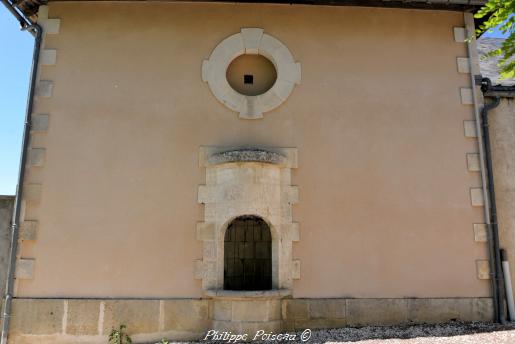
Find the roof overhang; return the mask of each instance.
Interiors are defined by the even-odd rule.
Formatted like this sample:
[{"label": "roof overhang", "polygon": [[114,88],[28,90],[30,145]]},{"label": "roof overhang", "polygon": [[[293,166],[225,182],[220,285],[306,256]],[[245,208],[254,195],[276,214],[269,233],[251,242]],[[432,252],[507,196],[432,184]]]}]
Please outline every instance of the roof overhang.
[{"label": "roof overhang", "polygon": [[[433,10],[468,11],[475,11],[487,2],[486,0],[289,0],[266,0],[262,1],[250,0],[231,1],[223,0],[171,0],[170,2],[176,1],[177,2],[204,2],[227,3],[258,3],[302,5],[339,6],[354,6],[375,7],[420,9]],[[23,0],[13,1],[9,1],[14,4],[25,16],[30,17],[35,16],[40,5],[46,4],[53,0]],[[147,1],[145,0],[131,0],[134,1]],[[59,0],[63,2],[68,0]],[[93,0],[96,1],[104,1],[102,0]]]}]

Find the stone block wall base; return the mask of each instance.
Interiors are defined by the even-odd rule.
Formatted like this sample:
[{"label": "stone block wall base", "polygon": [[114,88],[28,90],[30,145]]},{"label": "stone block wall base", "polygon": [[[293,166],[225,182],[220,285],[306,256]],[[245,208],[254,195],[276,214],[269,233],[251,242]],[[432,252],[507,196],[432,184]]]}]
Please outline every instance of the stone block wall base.
[{"label": "stone block wall base", "polygon": [[210,311],[209,316],[212,321],[212,329],[222,332],[230,332],[238,334],[248,334],[249,337],[254,337],[257,331],[261,330],[267,332],[280,333],[282,330],[282,303],[285,297],[290,297],[289,290],[276,290],[257,292],[253,292],[223,291],[211,293],[207,293],[211,298],[209,302]]},{"label": "stone block wall base", "polygon": [[257,330],[276,333],[296,330],[353,326],[428,323],[437,323],[455,320],[468,321],[491,321],[493,317],[492,299],[487,298],[349,299],[345,298],[323,299],[296,299],[280,294],[269,297],[210,297],[202,299],[130,300],[125,299],[109,300],[75,299],[14,299],[9,342],[15,344],[70,344],[75,343],[106,344],[110,329],[124,323],[135,343],[147,343],[165,338],[171,340],[189,340],[202,339],[209,330],[229,331],[253,336]]}]

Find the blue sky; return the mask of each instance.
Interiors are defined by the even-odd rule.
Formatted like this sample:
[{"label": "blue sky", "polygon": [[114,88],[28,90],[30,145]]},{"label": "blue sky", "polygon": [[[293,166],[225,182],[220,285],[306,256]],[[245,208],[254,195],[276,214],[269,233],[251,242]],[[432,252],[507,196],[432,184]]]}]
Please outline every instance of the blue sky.
[{"label": "blue sky", "polygon": [[507,35],[505,35],[496,28],[495,30],[492,30],[492,32],[488,32],[484,33],[482,37],[492,37],[496,38],[507,37]]},{"label": "blue sky", "polygon": [[26,104],[29,77],[32,58],[33,38],[29,33],[20,31],[18,21],[0,4],[0,195],[15,195],[22,135]]},{"label": "blue sky", "polygon": [[[4,7],[0,5],[0,195],[15,195],[24,118],[25,114],[28,83],[32,57],[33,39],[29,33],[20,31],[18,23],[14,18]],[[488,37],[500,37],[503,35],[498,31],[484,35]]]}]

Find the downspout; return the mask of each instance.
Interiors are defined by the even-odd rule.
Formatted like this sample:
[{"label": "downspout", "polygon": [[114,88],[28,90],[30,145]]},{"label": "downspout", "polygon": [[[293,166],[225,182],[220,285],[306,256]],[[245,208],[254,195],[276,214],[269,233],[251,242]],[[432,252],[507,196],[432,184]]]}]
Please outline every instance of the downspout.
[{"label": "downspout", "polygon": [[490,212],[491,208],[490,202],[491,196],[488,188],[491,186],[493,192],[493,184],[488,183],[490,170],[487,165],[491,165],[491,155],[484,150],[486,150],[484,134],[484,128],[481,124],[484,111],[488,112],[489,108],[485,104],[479,112],[481,97],[476,87],[481,80],[476,47],[476,40],[473,14],[465,12],[464,15],[464,20],[468,38],[467,49],[469,60],[471,86],[474,106],[474,114],[479,150],[480,162],[481,184],[483,192],[484,204],[484,216],[488,231],[489,265],[490,263],[492,294],[495,320],[501,323],[505,323],[504,311],[504,307],[501,301],[502,297],[501,289],[499,289],[498,272],[500,269],[500,260],[498,265],[496,257],[499,255],[499,248],[498,234],[496,242],[491,223],[491,216]]},{"label": "downspout", "polygon": [[506,296],[509,316],[508,319],[511,321],[515,321],[515,302],[513,296],[513,290],[511,280],[511,276],[510,267],[506,251],[503,249],[501,249],[501,257],[503,274],[505,285]]},{"label": "downspout", "polygon": [[[497,312],[496,317],[500,323],[505,323],[506,319],[505,308],[505,298],[501,260],[498,226],[496,201],[495,196],[495,188],[493,174],[492,158],[490,136],[488,118],[488,112],[497,107],[500,103],[500,97],[497,95],[492,103],[487,104],[486,101],[481,111],[481,124],[483,137],[484,153],[484,157],[486,165],[486,173],[488,184],[488,200],[490,217],[489,222],[489,240],[490,256],[493,267],[493,282],[497,291],[497,303],[496,308]],[[489,78],[482,78],[482,92],[486,92],[491,85]]]},{"label": "downspout", "polygon": [[22,30],[28,30],[35,38],[37,35],[37,30],[34,22],[24,16],[9,0],[1,0],[1,1],[7,9],[18,21]]},{"label": "downspout", "polygon": [[12,306],[12,301],[14,289],[14,283],[18,245],[19,229],[25,170],[30,133],[31,117],[34,102],[33,100],[35,92],[40,50],[43,30],[39,25],[25,18],[14,8],[10,2],[6,0],[1,1],[15,17],[19,20],[22,30],[28,30],[35,35],[34,47],[29,86],[24,128],[18,178],[11,229],[10,252],[9,252],[7,276],[2,317],[3,318],[0,344],[7,344]]}]

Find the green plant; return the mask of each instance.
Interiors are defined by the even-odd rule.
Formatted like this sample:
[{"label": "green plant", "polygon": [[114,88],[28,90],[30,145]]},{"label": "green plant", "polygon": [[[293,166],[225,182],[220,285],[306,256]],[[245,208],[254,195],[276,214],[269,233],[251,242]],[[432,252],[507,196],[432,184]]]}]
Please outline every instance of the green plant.
[{"label": "green plant", "polygon": [[132,340],[130,336],[126,333],[126,325],[121,325],[120,324],[119,329],[114,329],[114,327],[109,335],[109,344],[131,344]]},{"label": "green plant", "polygon": [[159,342],[155,344],[169,344],[169,341],[164,339],[163,339]]},{"label": "green plant", "polygon": [[508,36],[503,42],[500,48],[490,51],[485,57],[502,56],[499,61],[500,73],[503,79],[515,77],[515,0],[490,0],[475,14],[475,18],[486,18],[486,21],[476,30],[478,35],[498,27],[503,34],[508,34]]}]

